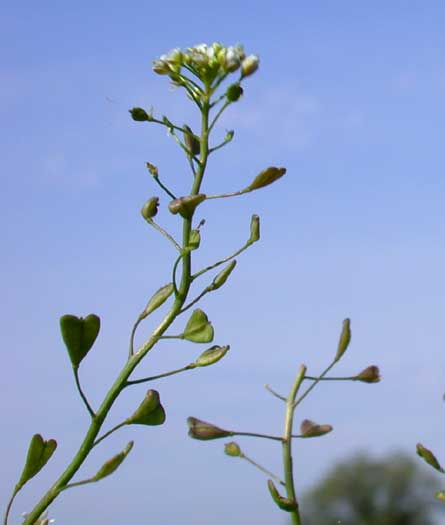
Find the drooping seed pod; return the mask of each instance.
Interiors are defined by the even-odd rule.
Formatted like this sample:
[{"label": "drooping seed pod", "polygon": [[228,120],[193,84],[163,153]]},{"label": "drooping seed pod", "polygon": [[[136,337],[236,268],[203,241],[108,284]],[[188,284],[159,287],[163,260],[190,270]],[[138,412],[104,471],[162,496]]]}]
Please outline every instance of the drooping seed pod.
[{"label": "drooping seed pod", "polygon": [[190,437],[200,440],[211,440],[231,436],[233,435],[233,432],[222,429],[212,424],[198,419],[190,416],[187,420],[189,431],[188,433]]}]

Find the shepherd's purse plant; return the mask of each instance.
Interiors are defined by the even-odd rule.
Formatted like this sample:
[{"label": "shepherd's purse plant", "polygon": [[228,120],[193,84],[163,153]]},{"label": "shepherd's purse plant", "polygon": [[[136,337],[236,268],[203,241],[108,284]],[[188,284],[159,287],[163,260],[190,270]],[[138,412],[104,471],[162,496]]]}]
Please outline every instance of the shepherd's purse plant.
[{"label": "shepherd's purse plant", "polygon": [[[152,71],[168,78],[179,90],[183,90],[200,115],[200,129],[191,130],[191,126],[175,122],[166,116],[156,116],[154,111],[136,107],[130,110],[131,118],[138,123],[155,124],[166,129],[183,153],[191,174],[189,194],[179,196],[169,181],[162,178],[157,167],[150,162],[146,163],[147,170],[163,195],[150,197],[143,206],[141,213],[148,226],[159,232],[170,245],[172,252],[171,276],[169,281],[153,288],[157,289],[137,316],[130,333],[128,349],[122,349],[123,367],[99,405],[94,407],[81,385],[80,366],[93,347],[100,332],[100,317],[94,314],[82,316],[69,314],[60,318],[61,335],[72,367],[74,384],[90,418],[89,426],[81,440],[78,450],[59,476],[24,517],[23,525],[47,525],[51,521],[47,514],[50,504],[65,491],[78,486],[94,483],[113,473],[122,463],[133,447],[132,440],[93,473],[77,476],[85,460],[106,438],[126,425],[139,425],[154,426],[164,424],[166,413],[158,391],[150,388],[134,412],[118,424],[104,429],[115,400],[127,389],[169,376],[212,365],[225,356],[229,349],[229,344],[214,344],[214,329],[205,312],[196,306],[203,297],[221,288],[229,278],[237,263],[237,257],[260,239],[260,224],[258,215],[251,216],[250,229],[246,223],[245,242],[228,253],[221,253],[219,259],[204,267],[196,267],[193,254],[200,248],[204,220],[195,220],[197,209],[201,217],[213,199],[234,197],[252,192],[273,183],[285,174],[285,168],[271,166],[254,175],[242,188],[229,188],[220,194],[207,195],[204,184],[210,159],[233,139],[234,131],[228,131],[221,143],[214,143],[212,133],[223,112],[243,97],[244,81],[257,70],[260,61],[256,55],[246,55],[241,46],[225,47],[217,42],[209,46],[203,44],[184,50],[176,49],[154,61]],[[136,368],[162,339],[183,340],[209,346],[195,359],[178,368],[147,377],[135,377]],[[35,434],[31,439],[22,472],[14,488],[4,516],[4,525],[8,525],[8,518],[14,499],[25,484],[38,474],[56,451],[57,441]],[[137,349],[134,342],[137,329],[159,307],[164,307],[166,313],[147,339]],[[169,212],[178,218],[178,231],[168,232],[162,225],[162,215]]]}]

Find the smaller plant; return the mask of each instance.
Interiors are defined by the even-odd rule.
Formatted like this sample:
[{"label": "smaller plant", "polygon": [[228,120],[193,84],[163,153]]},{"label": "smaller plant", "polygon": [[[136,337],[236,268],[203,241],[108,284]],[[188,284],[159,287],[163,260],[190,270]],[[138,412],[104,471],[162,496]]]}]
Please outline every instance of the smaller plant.
[{"label": "smaller plant", "polygon": [[[294,418],[296,410],[317,385],[324,381],[357,381],[365,383],[376,383],[380,381],[380,373],[377,366],[369,366],[356,375],[345,377],[339,377],[327,376],[332,368],[338,363],[345,353],[349,345],[351,338],[350,319],[344,319],[336,354],[332,361],[319,376],[308,375],[306,365],[301,365],[287,396],[283,396],[274,391],[270,386],[266,384],[266,389],[274,396],[285,403],[284,430],[281,436],[261,433],[232,430],[227,430],[193,417],[188,417],[189,434],[192,438],[200,440],[209,440],[237,436],[246,436],[272,440],[281,443],[283,462],[283,479],[246,455],[237,442],[232,441],[225,444],[225,452],[228,456],[235,457],[245,460],[270,477],[267,484],[270,495],[277,506],[282,510],[290,514],[293,525],[302,525],[302,520],[295,488],[292,447],[293,439],[304,439],[320,437],[330,433],[334,428],[329,424],[319,424],[305,418],[301,424],[299,433],[294,433]],[[304,391],[300,393],[301,388],[306,381],[311,383]],[[283,487],[286,494],[282,495],[277,488],[277,484]]]}]

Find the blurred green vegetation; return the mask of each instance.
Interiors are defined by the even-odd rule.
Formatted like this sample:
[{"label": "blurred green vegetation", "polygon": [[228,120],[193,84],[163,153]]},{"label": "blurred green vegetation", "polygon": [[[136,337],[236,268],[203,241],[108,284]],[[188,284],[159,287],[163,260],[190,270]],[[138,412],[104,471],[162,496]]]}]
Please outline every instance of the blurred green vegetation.
[{"label": "blurred green vegetation", "polygon": [[304,525],[435,525],[434,517],[441,506],[434,498],[435,491],[440,488],[437,477],[428,471],[413,457],[400,453],[394,453],[378,460],[362,452],[335,465],[320,482],[303,497],[301,504]]}]

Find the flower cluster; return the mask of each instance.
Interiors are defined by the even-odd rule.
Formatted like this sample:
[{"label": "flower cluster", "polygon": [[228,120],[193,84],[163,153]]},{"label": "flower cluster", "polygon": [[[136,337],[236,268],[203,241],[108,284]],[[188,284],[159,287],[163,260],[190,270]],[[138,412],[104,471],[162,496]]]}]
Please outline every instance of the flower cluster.
[{"label": "flower cluster", "polygon": [[183,51],[177,48],[162,56],[153,62],[153,71],[161,75],[168,75],[172,80],[176,82],[181,79],[183,69],[190,71],[205,84],[210,86],[215,80],[219,82],[229,74],[239,70],[242,78],[246,77],[252,74],[257,70],[259,63],[259,58],[255,55],[246,56],[241,45],[226,47],[216,42],[211,45],[201,44]]}]

